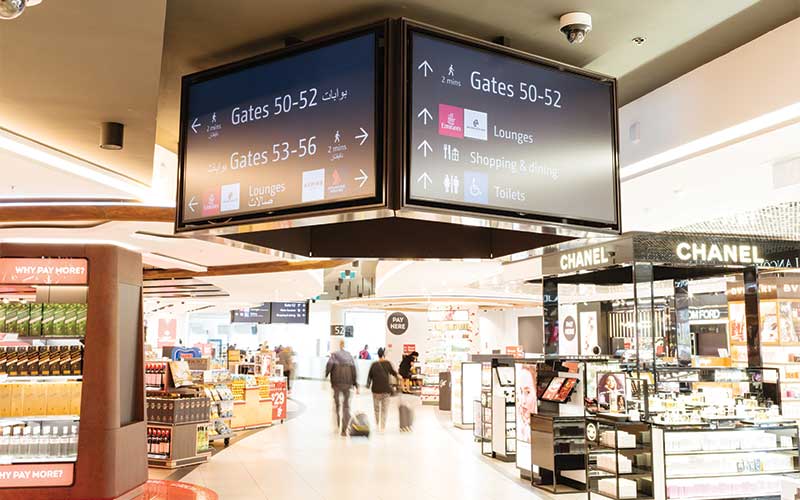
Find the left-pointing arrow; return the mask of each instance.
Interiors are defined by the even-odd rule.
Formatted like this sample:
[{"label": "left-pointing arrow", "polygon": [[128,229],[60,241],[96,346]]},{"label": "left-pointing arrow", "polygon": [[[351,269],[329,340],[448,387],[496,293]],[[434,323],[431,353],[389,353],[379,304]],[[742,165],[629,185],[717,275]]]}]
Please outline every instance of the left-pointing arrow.
[{"label": "left-pointing arrow", "polygon": [[355,139],[359,139],[361,140],[359,145],[363,145],[369,136],[368,132],[361,127],[360,128],[361,134],[356,136],[355,135]]},{"label": "left-pointing arrow", "polygon": [[196,207],[198,203],[195,198],[194,195],[189,202],[188,205],[188,207],[191,211],[193,214],[195,211],[195,207]]},{"label": "left-pointing arrow", "polygon": [[191,125],[191,127],[192,129],[195,134],[197,133],[197,127],[201,126],[201,124],[196,117]]}]

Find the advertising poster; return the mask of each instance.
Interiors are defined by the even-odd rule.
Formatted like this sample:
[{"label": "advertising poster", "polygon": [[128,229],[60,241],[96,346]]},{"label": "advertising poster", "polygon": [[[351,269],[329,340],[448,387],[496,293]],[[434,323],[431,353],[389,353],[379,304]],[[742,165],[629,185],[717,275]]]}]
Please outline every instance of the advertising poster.
[{"label": "advertising poster", "polygon": [[159,318],[158,323],[158,333],[157,344],[158,348],[166,346],[173,346],[177,344],[177,320],[175,319]]},{"label": "advertising poster", "polygon": [[587,355],[594,354],[593,350],[595,346],[599,346],[597,311],[586,311],[579,314],[580,326],[581,347],[580,354],[583,355]]},{"label": "advertising poster", "polygon": [[559,354],[564,355],[577,355],[579,351],[577,313],[577,304],[564,304],[559,307],[559,322],[560,326],[559,333]]},{"label": "advertising poster", "polygon": [[729,303],[729,326],[731,344],[746,345],[745,313],[745,307],[744,303]]},{"label": "advertising poster", "polygon": [[626,410],[626,376],[622,373],[604,373],[599,375],[597,390],[598,394],[598,403],[601,409],[614,413],[624,413]]},{"label": "advertising poster", "polygon": [[762,301],[759,305],[759,310],[761,317],[761,343],[777,344],[779,340],[777,309],[777,302],[772,302]]},{"label": "advertising poster", "polygon": [[537,376],[535,364],[528,364],[520,363],[515,365],[516,402],[516,418],[517,440],[527,443],[530,443],[530,415],[537,412],[537,393],[536,386]]},{"label": "advertising poster", "polygon": [[515,363],[516,417],[516,442],[517,456],[516,461],[517,467],[527,471],[531,471],[530,433],[530,415],[538,411],[536,364]]}]

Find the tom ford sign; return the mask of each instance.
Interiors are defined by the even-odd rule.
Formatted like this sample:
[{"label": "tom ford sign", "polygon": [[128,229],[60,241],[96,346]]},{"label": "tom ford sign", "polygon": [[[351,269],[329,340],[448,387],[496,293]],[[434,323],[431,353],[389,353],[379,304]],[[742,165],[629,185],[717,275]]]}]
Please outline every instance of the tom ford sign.
[{"label": "tom ford sign", "polygon": [[677,256],[681,261],[726,264],[761,264],[764,260],[761,256],[758,246],[745,244],[723,244],[691,242],[679,242],[675,250]]}]

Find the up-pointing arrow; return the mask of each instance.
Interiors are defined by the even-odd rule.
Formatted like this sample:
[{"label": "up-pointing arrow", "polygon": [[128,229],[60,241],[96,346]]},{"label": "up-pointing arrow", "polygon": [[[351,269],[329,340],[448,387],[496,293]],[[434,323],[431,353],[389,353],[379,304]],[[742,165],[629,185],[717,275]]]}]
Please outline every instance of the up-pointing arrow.
[{"label": "up-pointing arrow", "polygon": [[426,77],[428,76],[428,72],[432,72],[434,70],[433,69],[426,59],[418,66],[418,69],[422,69],[424,73],[424,76]]},{"label": "up-pointing arrow", "polygon": [[196,135],[197,131],[197,127],[201,126],[201,123],[199,122],[197,118],[196,117],[191,125],[192,130]]},{"label": "up-pointing arrow", "polygon": [[431,119],[432,121],[432,116],[428,110],[426,109],[428,108],[424,108],[418,113],[417,117],[421,117],[422,118],[425,125],[427,125],[427,120]]},{"label": "up-pointing arrow", "polygon": [[417,182],[421,182],[423,183],[423,187],[427,190],[429,182],[430,183],[432,183],[432,179],[427,172],[424,172],[417,180]]},{"label": "up-pointing arrow", "polygon": [[428,142],[426,141],[428,140],[423,140],[416,149],[418,150],[422,149],[424,157],[427,157],[427,152],[430,151],[432,152],[432,148]]}]

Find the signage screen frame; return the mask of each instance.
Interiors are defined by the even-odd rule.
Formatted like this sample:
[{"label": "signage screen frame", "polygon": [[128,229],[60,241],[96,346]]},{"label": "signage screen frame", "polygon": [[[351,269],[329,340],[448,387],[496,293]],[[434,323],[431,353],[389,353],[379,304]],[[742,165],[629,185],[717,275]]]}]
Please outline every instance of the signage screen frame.
[{"label": "signage screen frame", "polygon": [[[387,80],[389,53],[390,20],[378,22],[304,42],[242,60],[183,76],[181,85],[176,208],[175,232],[179,233],[249,224],[279,221],[302,216],[318,216],[371,208],[384,208],[387,204],[388,195],[386,191],[387,135],[387,117],[388,97]],[[373,123],[374,137],[374,195],[355,199],[308,204],[255,213],[232,215],[218,215],[191,221],[185,220],[184,207],[185,193],[187,136],[190,118],[188,112],[191,86],[206,82],[254,67],[267,65],[277,60],[295,57],[369,34],[375,34],[374,59],[375,78],[374,83],[374,93],[375,97]]]},{"label": "signage screen frame", "polygon": [[[403,190],[402,197],[403,207],[409,210],[417,209],[427,211],[434,210],[449,215],[458,215],[473,214],[478,217],[484,216],[530,223],[541,222],[585,229],[589,228],[612,231],[619,234],[621,230],[621,218],[619,150],[619,130],[617,88],[617,80],[612,77],[588,71],[510,48],[407,19],[403,19],[401,30],[402,36],[402,66],[405,73],[404,84],[404,109],[402,178]],[[487,206],[475,206],[444,201],[435,201],[416,198],[412,198],[411,189],[412,130],[414,125],[412,77],[414,70],[412,32],[470,49],[483,51],[503,58],[509,58],[609,84],[611,88],[611,132],[613,183],[615,221],[586,220],[579,217],[567,217],[539,212],[523,212],[506,208]]]},{"label": "signage screen frame", "polygon": [[[304,301],[295,301],[273,302],[270,303],[270,324],[289,324],[308,325],[310,320],[310,300]],[[276,313],[281,310],[279,306],[286,304],[305,304],[305,316],[304,321],[290,321],[280,320],[276,321]]]}]

